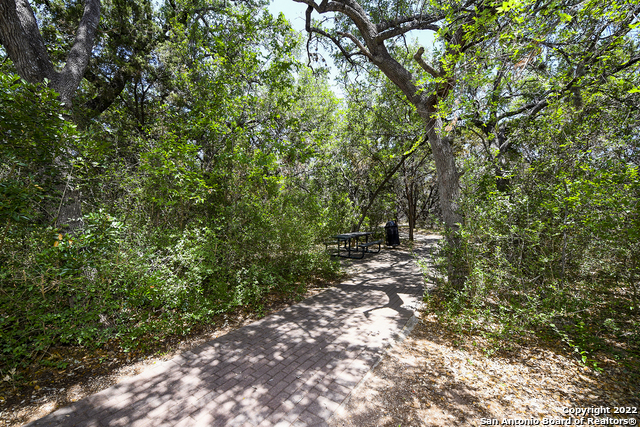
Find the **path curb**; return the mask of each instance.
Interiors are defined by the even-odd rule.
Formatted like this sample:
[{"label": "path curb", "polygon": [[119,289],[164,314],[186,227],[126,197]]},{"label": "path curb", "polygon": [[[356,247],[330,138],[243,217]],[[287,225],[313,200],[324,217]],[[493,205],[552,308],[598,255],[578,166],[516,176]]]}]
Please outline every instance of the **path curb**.
[{"label": "path curb", "polygon": [[389,353],[393,349],[399,346],[402,342],[406,340],[416,325],[419,323],[420,319],[416,316],[415,317],[415,312],[408,320],[401,331],[396,336],[394,340],[384,351],[368,372],[352,390],[342,403],[335,411],[331,417],[327,420],[327,424],[330,424],[337,417],[341,416],[344,412],[353,395],[362,388],[368,379],[372,376],[375,369]]}]

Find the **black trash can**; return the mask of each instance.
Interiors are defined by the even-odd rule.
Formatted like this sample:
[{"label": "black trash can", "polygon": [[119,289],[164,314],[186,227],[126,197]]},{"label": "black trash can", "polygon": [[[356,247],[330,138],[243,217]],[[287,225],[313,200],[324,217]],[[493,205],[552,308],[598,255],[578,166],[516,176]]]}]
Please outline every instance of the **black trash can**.
[{"label": "black trash can", "polygon": [[396,221],[390,221],[385,224],[386,234],[386,246],[395,246],[400,244],[399,237],[398,227]]}]

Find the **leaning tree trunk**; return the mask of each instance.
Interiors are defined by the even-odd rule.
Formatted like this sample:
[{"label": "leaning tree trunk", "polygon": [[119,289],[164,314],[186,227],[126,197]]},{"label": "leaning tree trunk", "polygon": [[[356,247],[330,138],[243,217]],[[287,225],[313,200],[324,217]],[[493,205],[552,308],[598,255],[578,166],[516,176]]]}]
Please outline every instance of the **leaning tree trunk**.
[{"label": "leaning tree trunk", "polygon": [[[372,59],[375,65],[394,83],[402,90],[412,104],[416,106],[417,112],[426,123],[426,132],[433,155],[438,177],[438,189],[440,197],[440,204],[448,247],[447,260],[447,273],[450,284],[457,289],[461,288],[467,276],[465,266],[461,258],[461,241],[458,231],[460,226],[463,222],[463,217],[459,209],[458,203],[460,196],[459,174],[455,162],[451,139],[442,136],[443,126],[437,110],[439,103],[448,96],[455,83],[453,79],[449,78],[443,83],[439,84],[435,92],[428,96],[417,90],[412,74],[392,57],[385,48],[379,47],[377,53]],[[435,72],[421,59],[422,49],[414,56],[423,68],[427,67],[431,72]],[[457,32],[455,39],[462,39],[462,32]]]},{"label": "leaning tree trunk", "polygon": [[[421,47],[414,56],[421,68],[435,79],[429,86],[418,82],[422,79],[399,62],[391,55],[385,44],[386,41],[416,29],[438,30],[437,22],[446,18],[446,13],[440,11],[410,16],[396,16],[396,19],[375,22],[375,18],[358,0],[323,0],[317,4],[314,0],[293,0],[307,5],[305,28],[310,34],[316,34],[332,41],[349,62],[356,55],[361,55],[370,61],[396,85],[416,108],[425,123],[438,174],[441,209],[450,245],[456,253],[461,244],[456,232],[462,221],[462,217],[458,209],[459,189],[459,178],[450,141],[440,135],[441,126],[437,107],[440,101],[445,100],[455,85],[455,64],[447,63],[448,58],[455,58],[462,52],[469,41],[466,36],[468,27],[475,22],[479,10],[459,9],[460,17],[445,35],[446,43],[444,52],[437,70],[421,58],[425,50]],[[337,31],[334,35],[321,28],[313,25],[312,15],[314,11],[320,14],[336,14],[345,16],[357,27],[358,32]],[[463,269],[458,268],[458,262],[452,261],[449,277],[458,287],[464,280],[465,274]],[[344,44],[342,40],[349,40],[356,48]]]},{"label": "leaning tree trunk", "polygon": [[404,153],[399,161],[393,169],[387,173],[384,179],[381,184],[377,187],[373,194],[370,198],[368,203],[362,211],[358,223],[353,231],[359,231],[366,216],[366,215],[373,204],[377,197],[390,180],[404,163],[405,163],[406,159],[413,155],[416,151],[419,146],[423,143],[424,139],[418,141],[418,143],[414,145],[414,147],[408,151]]},{"label": "leaning tree trunk", "polygon": [[27,0],[1,0],[0,5],[0,40],[14,64],[19,75],[30,83],[38,83],[48,79],[50,87],[60,94],[61,99],[67,106],[71,106],[71,101],[83,76],[90,59],[100,15],[100,0],[85,0],[83,16],[79,24],[74,42],[67,56],[65,65],[60,72],[55,71],[54,66],[49,57],[33,11]]}]

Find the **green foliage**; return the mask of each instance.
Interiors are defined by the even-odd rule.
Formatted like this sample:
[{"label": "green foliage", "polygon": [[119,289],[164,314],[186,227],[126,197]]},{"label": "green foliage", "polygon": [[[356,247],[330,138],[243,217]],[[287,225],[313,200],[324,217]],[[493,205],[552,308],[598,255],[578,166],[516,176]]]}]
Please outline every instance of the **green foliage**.
[{"label": "green foliage", "polygon": [[[30,361],[51,346],[66,345],[98,346],[110,339],[118,338],[126,349],[144,345],[148,338],[187,333],[196,324],[210,320],[215,315],[242,306],[260,310],[264,296],[270,293],[294,295],[304,289],[307,283],[317,275],[333,275],[336,269],[323,252],[312,250],[309,229],[306,239],[291,225],[270,223],[252,232],[261,234],[261,238],[220,234],[221,228],[193,224],[183,230],[159,232],[137,228],[134,235],[132,228],[102,210],[85,216],[83,233],[73,236],[61,235],[50,229],[17,238],[6,238],[6,245],[12,248],[0,278],[3,291],[0,295],[3,368]],[[264,249],[264,254],[255,250]]]},{"label": "green foliage", "polygon": [[[425,204],[430,185],[435,181],[435,175],[429,166],[432,165],[430,151],[424,137],[424,130],[414,107],[403,98],[397,87],[379,71],[371,70],[367,77],[353,81],[345,79],[349,89],[333,136],[323,147],[324,154],[319,160],[314,174],[325,193],[331,194],[332,208],[340,214],[342,231],[351,229],[358,225],[365,229],[374,230],[391,219],[403,214],[408,215],[410,209],[424,221],[432,212],[429,205]],[[415,209],[418,202],[428,208]]]},{"label": "green foliage", "polygon": [[[29,85],[7,71],[11,61],[2,61],[0,77],[0,368],[4,373],[38,360],[53,346],[98,346],[112,339],[128,350],[171,334],[182,334],[240,306],[261,313],[270,294],[296,298],[310,281],[334,276],[338,267],[318,243],[359,223],[370,230],[403,212],[414,221],[437,217],[434,166],[417,111],[373,64],[360,64],[358,79],[344,78],[346,97],[342,103],[331,91],[327,74],[305,68],[297,56],[304,44],[282,17],[270,17],[261,1],[236,3],[181,0],[162,2],[112,0],[105,3],[93,59],[74,101],[75,111],[63,112],[55,94],[42,85]],[[418,46],[407,46],[400,36],[386,40],[388,50],[408,70],[423,74],[421,96],[429,97],[436,86],[451,82],[450,96],[437,107],[443,137],[451,138],[464,170],[459,207],[466,220],[441,253],[449,259],[442,267],[460,266],[467,279],[462,287],[444,282],[432,300],[462,329],[469,327],[482,330],[500,346],[531,332],[559,337],[583,363],[594,364],[592,355],[614,337],[631,351],[638,351],[640,300],[639,134],[636,14],[629,9],[598,0],[574,5],[510,0],[477,4],[473,21],[462,19],[456,3],[364,2],[363,7],[375,22],[392,22],[404,14],[432,14],[440,28],[436,48],[426,54],[443,75],[422,71],[413,56]],[[38,19],[54,63],[65,61],[82,8],[81,3],[58,0],[39,4]],[[83,227],[69,235],[54,227],[68,183],[82,196]],[[454,48],[451,31],[464,21],[464,49]],[[338,15],[329,33],[350,29],[350,21]]]},{"label": "green foliage", "polygon": [[[163,40],[148,44],[127,30],[131,23],[122,23],[123,35],[131,44],[132,61],[141,61],[147,53],[156,59],[146,62],[110,109],[93,122],[83,121],[82,133],[61,116],[54,92],[21,82],[13,76],[1,74],[2,104],[12,108],[2,111],[3,162],[0,171],[0,219],[3,231],[0,249],[0,368],[3,372],[40,360],[51,347],[61,346],[95,347],[112,340],[128,351],[172,334],[183,334],[219,315],[240,307],[261,313],[267,297],[296,298],[310,282],[336,276],[337,265],[317,243],[335,228],[340,217],[324,203],[335,195],[312,193],[311,163],[317,159],[326,138],[330,138],[336,101],[327,88],[303,71],[297,79],[291,73],[300,67],[294,56],[298,40],[285,21],[243,5],[208,9],[203,19],[186,19],[197,6],[177,1],[173,7],[160,10],[171,27]],[[61,180],[52,178],[70,171],[83,196],[83,227],[72,234],[63,234],[51,224],[61,195],[54,190]],[[123,53],[106,38],[103,65]],[[114,2],[106,14],[127,5]],[[53,15],[66,13],[55,1]],[[110,14],[105,25],[115,25]],[[87,94],[100,88],[89,85]]]},{"label": "green foliage", "polygon": [[29,85],[14,74],[0,72],[0,102],[3,106],[0,112],[0,142],[1,146],[0,177],[0,224],[7,224],[11,221],[29,224],[42,219],[43,211],[42,206],[45,198],[50,197],[59,173],[53,166],[54,159],[62,154],[63,144],[74,138],[75,130],[61,115],[61,105],[54,92],[41,85]]},{"label": "green foliage", "polygon": [[[519,123],[511,135],[518,144],[520,157],[513,157],[501,178],[509,179],[509,191],[499,191],[493,165],[471,156],[467,163],[462,207],[466,220],[461,229],[459,253],[449,253],[463,262],[469,274],[463,290],[457,290],[444,283],[445,302],[440,306],[464,324],[487,332],[505,346],[516,336],[525,336],[532,331],[554,335],[572,349],[579,361],[596,367],[592,354],[603,349],[613,350],[606,345],[606,339],[622,340],[630,351],[638,350],[637,324],[639,283],[638,272],[640,223],[638,219],[640,188],[637,157],[637,129],[630,123],[637,123],[638,115],[630,110],[596,93],[584,98],[588,103],[580,111],[559,101],[546,114],[536,119]],[[611,103],[608,109],[600,108],[607,103]]]},{"label": "green foliage", "polygon": [[[465,27],[465,39],[476,42],[463,52],[447,58],[444,68],[456,79],[455,95],[438,107],[447,133],[459,142],[460,164],[464,165],[460,211],[465,216],[458,235],[452,235],[442,252],[442,271],[450,274],[453,265],[467,278],[462,287],[443,280],[436,305],[462,328],[479,329],[494,339],[497,347],[508,347],[512,341],[534,332],[542,336],[553,336],[566,344],[581,362],[593,365],[592,353],[605,349],[615,353],[615,347],[606,345],[615,341],[629,352],[638,352],[637,326],[639,285],[638,276],[638,139],[638,97],[633,88],[638,86],[638,36],[632,29],[637,5],[595,1],[573,4],[553,2],[500,1],[487,8],[478,5],[476,20]],[[440,32],[446,43],[446,25]],[[455,23],[456,12],[448,17]]]}]

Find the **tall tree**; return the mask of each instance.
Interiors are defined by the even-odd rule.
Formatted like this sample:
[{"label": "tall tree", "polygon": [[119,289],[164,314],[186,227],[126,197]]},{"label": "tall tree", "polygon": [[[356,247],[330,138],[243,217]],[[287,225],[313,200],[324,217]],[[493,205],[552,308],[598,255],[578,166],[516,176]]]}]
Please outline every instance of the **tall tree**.
[{"label": "tall tree", "polygon": [[[437,31],[441,28],[437,25],[451,14],[452,9],[438,6],[425,8],[418,4],[412,5],[399,2],[386,6],[352,0],[340,1],[323,1],[319,4],[311,0],[293,0],[308,5],[306,16],[306,30],[310,33],[331,39],[347,60],[352,61],[359,56],[366,58],[383,72],[404,94],[416,108],[426,125],[426,131],[438,171],[443,219],[448,228],[455,229],[462,220],[457,208],[459,193],[459,174],[456,167],[450,139],[443,134],[438,108],[439,102],[448,95],[455,82],[450,67],[445,72],[446,58],[455,57],[466,50],[469,45],[463,28],[473,22],[476,12],[466,10],[474,2],[468,1],[455,5],[455,10],[460,12],[461,19],[450,21],[449,31],[443,34],[446,41],[444,54],[438,71],[422,59],[423,48],[415,56],[416,60],[433,78],[435,86],[427,90],[426,86],[419,83],[420,77],[394,57],[387,45],[412,30],[425,29]],[[334,28],[329,30],[313,25],[311,16],[314,11],[320,14],[337,14]]]},{"label": "tall tree", "polygon": [[496,19],[500,24],[496,43],[491,44],[467,66],[463,84],[457,88],[456,99],[460,100],[456,113],[462,116],[460,123],[474,131],[482,143],[487,160],[493,165],[498,190],[507,192],[509,179],[505,177],[511,159],[517,156],[517,148],[512,135],[520,121],[532,119],[543,113],[545,109],[559,99],[565,99],[579,109],[583,107],[583,91],[600,86],[610,79],[623,79],[637,67],[640,60],[637,36],[637,16],[640,9],[638,2],[628,2],[622,7],[597,1],[584,2],[563,2],[548,10],[548,14],[541,14],[525,2],[517,2],[501,8]]},{"label": "tall tree", "polygon": [[[597,76],[598,65],[608,59],[623,36],[633,29],[638,6],[632,2],[624,7],[598,0],[588,1],[516,1],[465,0],[450,2],[390,2],[355,0],[293,0],[307,5],[306,29],[310,36],[332,41],[346,61],[356,66],[359,58],[364,58],[384,73],[404,94],[424,121],[436,165],[442,214],[446,227],[453,232],[449,240],[455,250],[459,246],[455,232],[464,219],[458,209],[460,189],[451,136],[458,119],[450,116],[454,108],[452,98],[457,98],[456,89],[466,86],[464,77],[492,52],[488,48],[500,46],[513,58],[518,58],[518,66],[529,63],[524,54],[530,54],[540,45],[548,46],[560,54],[564,54],[563,47],[568,38],[583,52],[595,52],[585,56],[573,55],[570,62],[576,67],[568,69],[551,61],[549,65],[555,72],[567,75],[569,70],[574,74],[561,85],[533,95],[531,101],[517,107],[508,115],[534,114],[547,106],[550,100],[567,92],[579,94],[581,84],[588,75]],[[443,43],[431,62],[423,59],[424,49],[420,48],[412,55],[419,68],[412,68],[399,61],[392,48],[404,44],[404,37],[412,30],[431,30]],[[464,272],[451,263],[450,280],[460,285],[464,278]],[[313,12],[329,18],[330,26],[312,21]],[[518,67],[505,69],[505,73],[518,74]],[[443,127],[443,118],[452,120],[447,127]],[[562,23],[575,22],[575,28]]]},{"label": "tall tree", "polygon": [[[458,208],[460,193],[459,181],[460,175],[456,166],[452,140],[443,127],[440,105],[449,95],[456,84],[457,67],[468,50],[487,37],[483,34],[479,34],[480,41],[470,36],[469,29],[477,26],[477,18],[482,14],[491,13],[492,9],[483,3],[470,0],[447,3],[370,2],[351,0],[335,1],[293,0],[308,5],[306,16],[306,29],[311,36],[329,38],[347,61],[353,64],[359,58],[365,58],[386,75],[402,92],[415,107],[425,126],[425,133],[430,145],[437,171],[442,218],[447,229],[448,240],[452,248],[458,248],[457,228],[464,220]],[[433,66],[423,59],[424,49],[420,48],[413,56],[420,70],[402,64],[391,48],[402,43],[406,34],[413,30],[430,30],[438,33],[444,42],[444,48]],[[320,14],[334,15],[334,28],[324,29],[311,20],[314,11]],[[449,280],[458,285],[462,284],[465,274],[462,268],[451,261],[449,265]]]},{"label": "tall tree", "polygon": [[[73,97],[83,77],[91,56],[100,16],[100,0],[85,0],[83,14],[77,29],[74,41],[67,55],[65,64],[61,71],[56,71],[54,64],[51,60],[37,22],[34,12],[27,0],[8,0],[0,3],[0,40],[20,76],[30,83],[41,83],[48,80],[48,85],[59,94],[61,100],[67,107],[71,107]],[[60,157],[56,157],[53,162],[58,169],[67,170],[64,179],[56,188],[62,193],[62,198],[54,215],[57,219],[57,225],[73,229],[81,225],[81,215],[80,192],[73,184],[69,164]],[[51,212],[56,209],[53,205]]]}]

